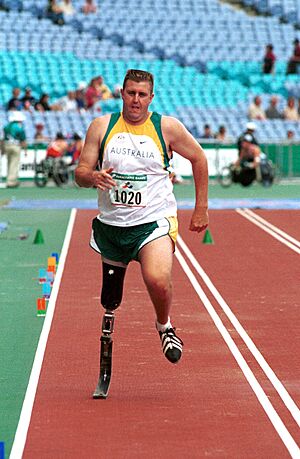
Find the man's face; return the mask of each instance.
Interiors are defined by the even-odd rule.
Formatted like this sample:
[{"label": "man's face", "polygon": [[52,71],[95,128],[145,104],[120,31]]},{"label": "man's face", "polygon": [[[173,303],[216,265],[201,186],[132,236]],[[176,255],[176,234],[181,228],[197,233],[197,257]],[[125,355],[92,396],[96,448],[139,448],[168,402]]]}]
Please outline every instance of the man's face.
[{"label": "man's face", "polygon": [[125,119],[132,123],[138,124],[144,122],[148,115],[148,108],[154,96],[151,92],[151,88],[150,83],[146,81],[140,82],[136,82],[131,80],[127,80],[125,88],[121,90],[121,93],[123,101],[123,112]]}]

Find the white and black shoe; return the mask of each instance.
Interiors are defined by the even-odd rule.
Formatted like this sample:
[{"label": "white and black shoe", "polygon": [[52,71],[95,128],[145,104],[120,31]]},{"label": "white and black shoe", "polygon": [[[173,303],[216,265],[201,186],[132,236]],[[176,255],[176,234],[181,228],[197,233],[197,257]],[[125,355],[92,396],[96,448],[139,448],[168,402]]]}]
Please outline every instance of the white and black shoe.
[{"label": "white and black shoe", "polygon": [[175,332],[175,328],[170,327],[163,332],[159,331],[159,333],[162,345],[163,352],[167,359],[172,363],[177,363],[181,357],[183,348],[183,343],[180,338],[176,336]]}]

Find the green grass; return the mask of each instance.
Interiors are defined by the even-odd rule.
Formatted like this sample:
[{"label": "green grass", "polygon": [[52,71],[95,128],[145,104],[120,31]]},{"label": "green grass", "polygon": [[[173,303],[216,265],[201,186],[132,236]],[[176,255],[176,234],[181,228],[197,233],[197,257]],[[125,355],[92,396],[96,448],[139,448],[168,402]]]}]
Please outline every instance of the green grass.
[{"label": "green grass", "polygon": [[[9,222],[8,230],[0,234],[0,248],[1,256],[0,277],[1,281],[0,302],[0,321],[1,325],[0,342],[0,411],[1,415],[0,428],[0,441],[5,441],[5,451],[8,458],[17,425],[37,345],[44,319],[36,315],[36,299],[42,294],[42,289],[38,282],[38,269],[47,266],[47,259],[53,251],[60,253],[69,217],[71,211],[15,211],[1,209],[0,214],[0,221]],[[37,228],[42,231],[44,238],[44,244],[33,244],[34,238]],[[15,239],[20,233],[30,235],[26,240]]]}]

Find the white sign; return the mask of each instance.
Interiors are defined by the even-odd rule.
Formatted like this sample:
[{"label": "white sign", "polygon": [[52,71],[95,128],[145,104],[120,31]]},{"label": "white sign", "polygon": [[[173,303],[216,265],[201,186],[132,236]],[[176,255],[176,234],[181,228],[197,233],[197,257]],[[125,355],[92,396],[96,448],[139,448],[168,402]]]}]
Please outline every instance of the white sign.
[{"label": "white sign", "polygon": [[[228,165],[235,161],[238,157],[238,150],[235,148],[222,148],[220,149],[211,148],[207,149],[204,149],[207,158],[208,164],[208,168],[209,176],[213,177],[217,175],[223,167]],[[185,158],[174,152],[173,161],[173,167],[176,173],[182,176],[192,176],[192,167],[190,162]]]}]

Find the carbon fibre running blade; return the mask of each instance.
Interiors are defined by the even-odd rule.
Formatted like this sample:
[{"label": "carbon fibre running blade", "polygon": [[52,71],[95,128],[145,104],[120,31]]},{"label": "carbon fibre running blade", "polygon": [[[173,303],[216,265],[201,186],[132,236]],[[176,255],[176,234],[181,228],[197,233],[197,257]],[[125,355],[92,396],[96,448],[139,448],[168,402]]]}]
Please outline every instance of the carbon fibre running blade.
[{"label": "carbon fibre running blade", "polygon": [[108,340],[102,337],[101,341],[100,364],[100,374],[98,383],[96,388],[93,394],[93,399],[106,399],[108,395],[111,378],[112,364],[112,340]]},{"label": "carbon fibre running blade", "polygon": [[99,381],[97,386],[93,394],[93,398],[96,399],[106,399],[108,395],[111,377],[105,370],[102,375],[100,375]]}]

